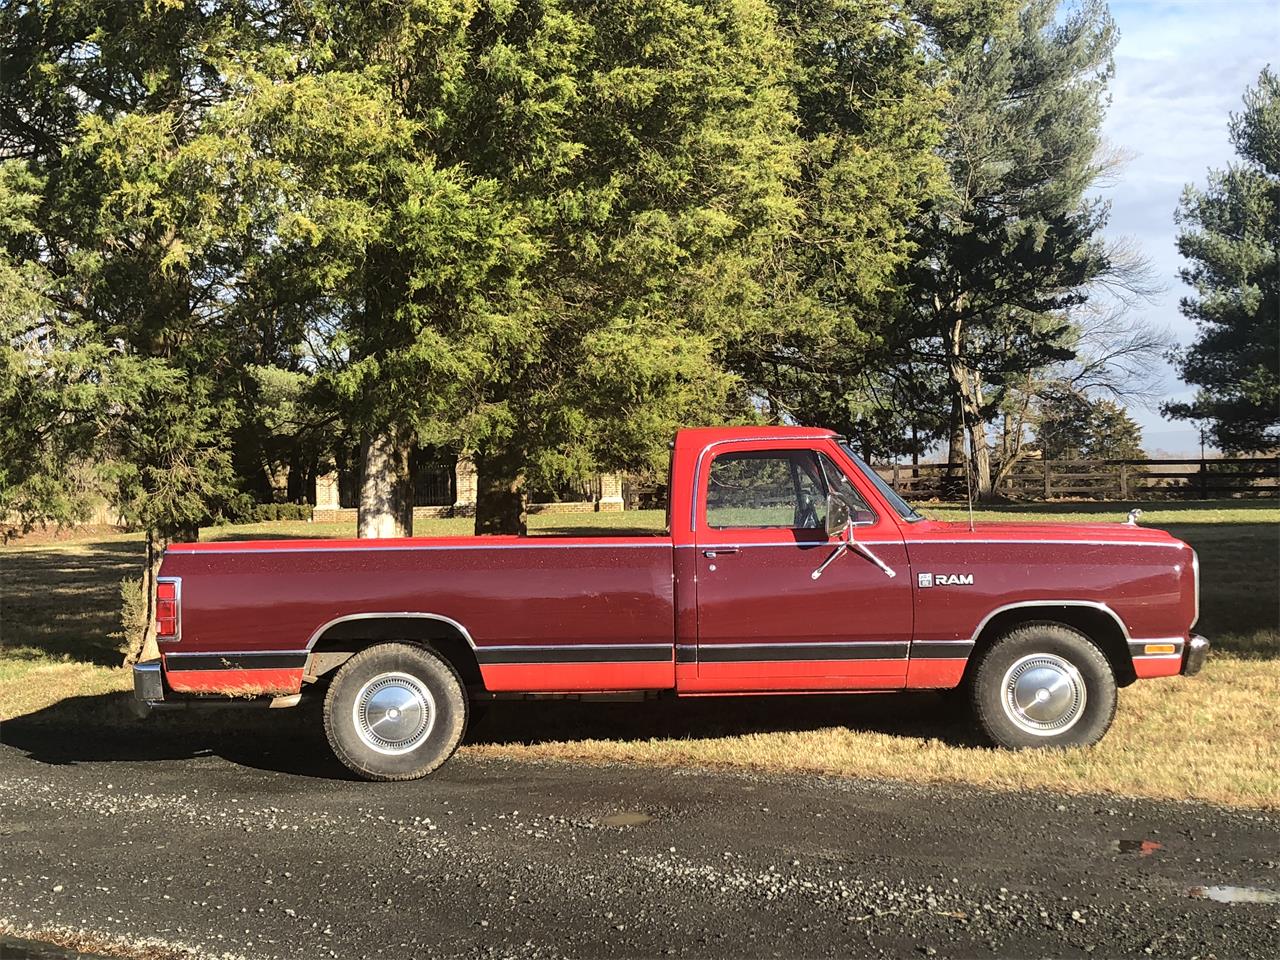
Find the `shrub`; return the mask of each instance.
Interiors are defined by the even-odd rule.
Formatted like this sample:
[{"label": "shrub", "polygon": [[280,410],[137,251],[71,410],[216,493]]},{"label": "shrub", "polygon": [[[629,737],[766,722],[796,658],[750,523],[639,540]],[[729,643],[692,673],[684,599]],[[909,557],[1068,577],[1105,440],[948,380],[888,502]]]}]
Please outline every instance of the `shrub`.
[{"label": "shrub", "polygon": [[312,520],[313,506],[303,503],[257,503],[250,506],[244,517],[240,518],[241,522],[304,521]]},{"label": "shrub", "polygon": [[281,521],[311,521],[314,508],[308,503],[256,503],[247,497],[241,497],[229,504],[223,513],[218,516],[214,522],[219,525],[226,524],[255,523]]},{"label": "shrub", "polygon": [[128,656],[131,651],[140,650],[148,623],[147,600],[143,588],[143,577],[123,578],[119,583],[120,605],[120,620],[121,630],[112,636],[120,641],[118,649],[123,656]]}]

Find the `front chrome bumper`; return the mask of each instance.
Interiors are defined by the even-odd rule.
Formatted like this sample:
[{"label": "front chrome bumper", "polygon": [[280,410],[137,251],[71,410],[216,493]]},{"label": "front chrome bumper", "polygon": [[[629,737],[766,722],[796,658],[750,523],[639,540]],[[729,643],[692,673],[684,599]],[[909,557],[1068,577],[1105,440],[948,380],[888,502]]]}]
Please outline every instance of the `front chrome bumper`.
[{"label": "front chrome bumper", "polygon": [[165,695],[161,664],[161,660],[150,660],[133,664],[134,696],[137,701],[145,704],[152,705],[165,699]]},{"label": "front chrome bumper", "polygon": [[1198,635],[1193,635],[1186,646],[1184,651],[1181,674],[1185,676],[1194,676],[1201,670],[1209,652],[1211,644],[1205,637]]}]

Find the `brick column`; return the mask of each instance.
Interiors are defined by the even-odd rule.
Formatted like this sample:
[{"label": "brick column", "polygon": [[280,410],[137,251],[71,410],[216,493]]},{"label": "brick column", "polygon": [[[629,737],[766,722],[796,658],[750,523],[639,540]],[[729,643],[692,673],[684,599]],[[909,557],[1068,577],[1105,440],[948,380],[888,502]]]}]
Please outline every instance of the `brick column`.
[{"label": "brick column", "polygon": [[599,476],[600,493],[596,508],[600,512],[611,512],[622,511],[624,507],[622,492],[623,477],[619,474],[603,474]]},{"label": "brick column", "polygon": [[455,468],[455,501],[452,511],[453,516],[471,516],[475,514],[477,495],[477,472],[474,462],[468,457],[458,458]]},{"label": "brick column", "polygon": [[316,510],[336,510],[340,508],[339,485],[339,478],[337,472],[332,472],[316,477],[315,506]]}]

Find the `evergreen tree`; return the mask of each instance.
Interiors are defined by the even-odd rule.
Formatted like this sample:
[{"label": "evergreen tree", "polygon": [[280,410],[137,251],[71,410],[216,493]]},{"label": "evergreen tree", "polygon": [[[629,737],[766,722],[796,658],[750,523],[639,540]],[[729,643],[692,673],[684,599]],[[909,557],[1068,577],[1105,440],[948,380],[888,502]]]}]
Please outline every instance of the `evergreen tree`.
[{"label": "evergreen tree", "polygon": [[677,422],[721,416],[733,388],[712,354],[726,331],[741,323],[754,299],[757,261],[790,213],[783,182],[793,166],[784,54],[768,7],[757,0],[627,0],[602,4],[545,0],[516,4],[461,1],[450,3],[293,5],[294,24],[253,68],[211,125],[238,162],[229,189],[274,216],[262,268],[296,293],[312,319],[305,335],[318,370],[316,391],[362,439],[361,534],[406,534],[412,520],[409,452],[414,442],[473,451],[480,475],[478,531],[523,531],[524,489],[531,477],[546,485],[593,468],[654,463]]},{"label": "evergreen tree", "polygon": [[1038,419],[1035,429],[1037,445],[1045,459],[1138,459],[1143,457],[1141,428],[1121,405],[1109,399],[1096,399],[1068,390],[1055,390],[1042,397],[1038,405]]},{"label": "evergreen tree", "polygon": [[[0,142],[9,155],[21,158],[42,189],[31,211],[29,238],[19,253],[28,293],[39,298],[40,329],[6,330],[8,351],[25,355],[27,375],[43,364],[52,372],[40,381],[47,413],[29,405],[11,430],[34,429],[45,438],[44,450],[25,484],[29,490],[38,476],[49,491],[80,461],[92,465],[98,488],[107,490],[118,512],[147,531],[148,559],[143,583],[149,612],[161,548],[173,538],[191,539],[235,490],[225,449],[234,414],[223,393],[232,362],[235,327],[227,322],[242,261],[233,220],[220,216],[210,170],[217,146],[203,138],[203,122],[224,93],[229,52],[253,46],[240,3],[173,4],[89,0],[72,5],[41,4],[5,5],[0,16],[8,61],[0,108]],[[45,509],[50,519],[65,519],[67,508]],[[53,412],[54,392],[69,400]],[[3,309],[22,300],[8,291]],[[143,645],[135,643],[128,657],[139,657]]]},{"label": "evergreen tree", "polygon": [[98,481],[85,466],[98,441],[96,425],[119,398],[110,390],[119,356],[96,338],[92,329],[79,316],[58,309],[58,281],[40,260],[37,218],[43,184],[22,161],[0,163],[0,540],[42,523],[71,523],[85,518]]},{"label": "evergreen tree", "polygon": [[[1001,3],[950,10],[940,3],[891,3],[878,0],[796,0],[780,4],[781,27],[794,52],[789,78],[795,94],[801,143],[796,177],[788,184],[801,212],[794,231],[774,253],[770,289],[760,308],[726,345],[726,366],[744,376],[768,417],[831,426],[865,441],[878,452],[899,452],[891,438],[909,431],[902,418],[907,384],[930,373],[886,360],[899,274],[914,249],[909,225],[946,185],[939,155],[946,98],[939,56],[998,15]],[[917,452],[932,438],[919,432]]]},{"label": "evergreen tree", "polygon": [[1199,388],[1192,403],[1168,404],[1164,411],[1173,417],[1205,421],[1216,446],[1229,453],[1268,450],[1280,446],[1280,78],[1268,68],[1244,97],[1244,112],[1231,116],[1230,135],[1240,161],[1224,170],[1210,171],[1206,188],[1186,187],[1177,215],[1179,252],[1190,264],[1181,270],[1181,278],[1195,289],[1197,296],[1182,298],[1181,311],[1199,327],[1196,342],[1175,358],[1183,380]]},{"label": "evergreen tree", "polygon": [[1104,3],[1095,0],[1062,11],[1058,0],[1030,0],[1013,19],[972,40],[946,64],[951,87],[943,149],[951,189],[928,208],[915,233],[916,252],[905,276],[898,344],[912,352],[916,366],[933,366],[948,378],[948,397],[931,398],[935,408],[949,406],[953,460],[961,458],[961,428],[968,427],[979,497],[992,494],[992,466],[985,425],[998,413],[1008,385],[1025,381],[1026,373],[1072,357],[1069,311],[1087,300],[1089,286],[1113,267],[1098,234],[1107,217],[1106,205],[1085,197],[1100,172],[1097,153],[1116,31]]}]

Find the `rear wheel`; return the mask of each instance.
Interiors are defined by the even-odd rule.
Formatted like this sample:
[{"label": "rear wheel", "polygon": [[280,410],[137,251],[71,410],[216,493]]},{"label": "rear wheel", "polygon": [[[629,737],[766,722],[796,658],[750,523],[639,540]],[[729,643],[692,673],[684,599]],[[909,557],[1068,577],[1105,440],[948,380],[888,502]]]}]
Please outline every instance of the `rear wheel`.
[{"label": "rear wheel", "polygon": [[348,659],[334,675],[324,701],[324,726],[329,743],[338,760],[363,779],[385,781],[414,779],[431,773],[447,760],[461,741],[467,722],[467,700],[462,683],[451,665],[431,651],[411,644],[389,643],[368,648]]},{"label": "rear wheel", "polygon": [[1117,705],[1117,687],[1108,658],[1082,633],[1060,623],[1042,622],[1023,625],[1005,634],[980,655],[969,686],[971,704],[981,730],[997,745],[1013,749],[1082,746],[1096,744],[1110,727]]}]

